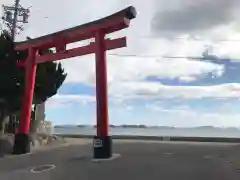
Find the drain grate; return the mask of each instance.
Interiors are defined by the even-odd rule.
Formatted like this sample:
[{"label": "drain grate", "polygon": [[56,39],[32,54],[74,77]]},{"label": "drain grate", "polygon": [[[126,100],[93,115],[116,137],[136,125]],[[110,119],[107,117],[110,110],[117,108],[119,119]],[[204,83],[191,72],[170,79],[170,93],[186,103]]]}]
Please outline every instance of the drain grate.
[{"label": "drain grate", "polygon": [[34,173],[41,173],[47,171],[49,171],[55,169],[56,166],[54,165],[43,165],[41,166],[35,167],[31,169],[31,172]]}]

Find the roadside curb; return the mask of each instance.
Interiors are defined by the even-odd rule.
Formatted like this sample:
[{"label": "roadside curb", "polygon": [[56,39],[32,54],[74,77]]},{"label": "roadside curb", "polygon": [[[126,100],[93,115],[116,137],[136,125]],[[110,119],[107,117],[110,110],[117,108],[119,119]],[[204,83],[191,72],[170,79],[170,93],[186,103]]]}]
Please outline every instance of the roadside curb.
[{"label": "roadside curb", "polygon": [[[229,143],[240,143],[240,138],[234,138],[216,137],[194,137],[168,136],[147,136],[129,135],[113,135],[110,137],[114,140],[137,140],[156,141],[169,141],[178,142],[176,141],[183,142],[204,142]],[[60,134],[58,135],[54,134],[59,137],[70,138],[78,138],[89,139],[93,139],[94,136],[92,135],[78,135],[64,134]]]}]

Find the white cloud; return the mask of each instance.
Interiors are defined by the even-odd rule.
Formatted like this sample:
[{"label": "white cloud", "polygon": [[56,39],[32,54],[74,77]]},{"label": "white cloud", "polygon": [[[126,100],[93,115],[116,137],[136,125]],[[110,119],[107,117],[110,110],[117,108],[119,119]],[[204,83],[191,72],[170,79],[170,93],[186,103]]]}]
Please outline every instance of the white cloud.
[{"label": "white cloud", "polygon": [[[95,1],[91,0],[82,2],[80,6],[78,1],[74,0],[70,0],[67,4],[64,2],[59,3],[55,0],[48,3],[48,7],[45,6],[45,1],[34,2],[27,0],[22,0],[23,5],[33,5],[29,22],[21,36],[22,38],[26,35],[34,37],[84,23],[103,17],[122,9],[129,5],[133,5],[137,8],[138,14],[137,18],[133,20],[130,28],[122,32],[116,33],[116,36],[125,35],[128,37],[128,47],[114,52],[142,54],[152,54],[165,55],[163,54],[173,55],[200,54],[204,48],[204,44],[194,42],[190,43],[176,42],[170,42],[163,39],[155,40],[146,40],[140,38],[141,35],[149,35],[151,32],[151,20],[154,14],[157,10],[161,10],[162,6],[156,6],[158,1],[153,0],[146,4],[136,0],[117,1],[119,0],[104,1],[106,5],[104,8],[99,9]],[[110,57],[109,55],[108,59],[109,81],[112,82],[123,80],[136,80],[143,79],[149,76],[167,77],[171,78],[178,77],[192,77],[190,76],[215,71],[221,71],[221,67],[209,63],[188,61],[189,60],[164,60],[136,58],[130,58]],[[95,80],[95,74],[94,55],[88,55],[90,56],[79,57],[63,61],[64,66],[68,74],[66,82],[78,82],[90,84],[94,84]],[[50,8],[57,2],[59,10],[62,12],[66,11],[66,4],[72,10],[68,12],[63,15],[58,15]],[[40,26],[38,22],[42,22]]]},{"label": "white cloud", "polygon": [[[157,117],[154,123],[163,126],[187,127],[207,126],[222,127],[240,127],[239,125],[239,121],[240,115],[237,113],[226,113],[226,111],[218,111],[220,110],[209,112],[199,111],[189,106],[183,106],[168,108],[167,109],[162,107],[159,104],[153,103],[146,105],[146,113],[152,114],[152,113],[156,114],[160,114],[162,118],[158,119]],[[161,120],[164,119],[164,121]],[[158,117],[160,116],[155,116]]]},{"label": "white cloud", "polygon": [[[186,7],[181,5],[180,1],[169,1],[164,7],[160,4],[166,1],[151,0],[147,4],[137,0],[130,0],[122,1],[104,0],[105,8],[99,8],[95,1],[91,0],[82,2],[75,0],[60,3],[56,0],[48,2],[48,7],[45,6],[46,1],[36,1],[22,0],[23,5],[33,5],[30,21],[21,37],[27,35],[38,36],[58,30],[85,23],[108,15],[129,5],[133,5],[137,8],[138,14],[137,18],[133,20],[130,27],[122,32],[117,33],[116,36],[125,35],[128,37],[128,47],[113,52],[118,53],[131,53],[139,55],[151,55],[156,54],[160,56],[166,55],[185,56],[200,56],[206,44],[212,43],[207,40],[202,42],[190,41],[169,41],[162,37],[158,39],[145,39],[140,37],[146,35],[151,35],[151,21],[156,12],[163,12],[168,8],[173,7],[175,13],[176,8],[185,8],[192,13],[196,13]],[[134,57],[116,57],[108,55],[107,59],[108,63],[108,80],[110,88],[110,95],[120,96],[125,94],[133,96],[153,96],[165,98],[170,97],[192,98],[211,97],[238,97],[238,91],[232,89],[232,86],[238,86],[237,84],[233,85],[229,85],[196,87],[176,87],[166,86],[156,83],[143,82],[147,77],[151,76],[163,78],[178,78],[182,81],[188,82],[193,81],[198,77],[210,72],[217,76],[221,76],[224,70],[223,66],[218,65],[207,62],[192,61],[187,59],[144,58]],[[66,82],[77,82],[94,85],[95,81],[95,70],[94,55],[90,55],[62,61],[68,76]],[[214,38],[222,37],[227,38],[234,39],[239,37],[239,29],[237,21],[233,23],[231,17],[224,13],[227,17],[226,21],[230,20],[231,23],[224,24],[219,18],[212,20],[217,21],[217,26],[211,27],[207,33],[202,32],[194,35],[201,37]],[[227,54],[235,57],[239,55],[236,43],[222,43],[214,46],[213,51],[219,54]],[[214,2],[206,1],[211,7],[217,5],[221,6],[221,10],[225,13],[225,1],[218,4],[216,0]],[[51,10],[56,1],[61,12],[66,12],[68,13],[57,14]],[[235,8],[234,4],[237,0],[233,0],[232,3],[226,4],[229,9]],[[197,7],[202,7],[205,3],[192,3]],[[181,27],[183,30],[192,28],[190,23],[185,27]],[[204,14],[198,13],[196,17],[201,19]],[[209,22],[205,22],[203,27],[208,29]],[[201,8],[197,8],[197,12],[203,11]],[[71,10],[70,12],[66,8],[66,4]],[[49,18],[44,19],[45,15]],[[161,18],[170,18],[168,17],[158,17]],[[9,2],[5,0],[4,3]],[[196,24],[194,20],[193,25]],[[182,34],[187,36],[188,34]]]},{"label": "white cloud", "polygon": [[92,55],[87,55],[89,56],[80,57],[62,61],[63,66],[68,75],[67,74],[66,82],[84,83],[89,85],[94,84],[95,80],[95,65],[94,56]]},{"label": "white cloud", "polygon": [[110,82],[123,81],[127,81],[142,80],[150,76],[153,76],[163,78],[175,78],[185,76],[189,76],[200,75],[205,74],[209,72],[214,72],[218,73],[223,71],[223,67],[221,66],[206,62],[193,61],[185,59],[170,59],[158,58],[160,59],[154,58],[137,58],[133,57],[125,58],[118,58],[113,59],[109,61],[109,72]]},{"label": "white cloud", "polygon": [[[204,62],[196,61],[185,59],[175,59],[153,58],[129,57],[122,57],[108,56],[107,64],[108,68],[108,83],[115,83],[121,81],[132,81],[143,80],[150,76],[154,77],[165,78],[179,78],[185,81],[192,81],[198,76],[204,75],[211,72],[217,76],[221,76],[224,71],[224,66],[218,65],[208,62]],[[95,81],[95,69],[94,56],[87,56],[85,57],[77,58],[70,60],[64,60],[63,64],[68,75],[66,82],[78,82],[83,83],[90,84],[94,85]]]},{"label": "white cloud", "polygon": [[[169,1],[161,0],[149,0],[147,4],[137,0],[102,0],[100,4],[105,4],[101,8],[95,0],[88,0],[84,1],[74,0],[63,1],[55,0],[48,1],[44,0],[40,1],[20,0],[25,7],[32,5],[30,23],[25,26],[25,30],[17,39],[25,39],[25,35],[36,37],[46,34],[91,21],[108,15],[129,5],[136,6],[138,13],[137,18],[132,21],[131,26],[127,29],[109,37],[115,37],[126,34],[128,42],[128,47],[112,51],[107,53],[147,55],[159,55],[159,58],[120,57],[107,56],[108,66],[109,99],[116,106],[124,108],[129,113],[134,112],[135,107],[134,104],[128,104],[123,100],[133,98],[160,100],[164,98],[181,98],[186,99],[213,98],[225,99],[230,98],[240,98],[240,84],[227,84],[211,86],[196,86],[192,87],[182,86],[168,86],[155,82],[148,82],[144,81],[147,77],[152,76],[162,78],[179,78],[180,81],[189,82],[210,72],[217,76],[221,76],[224,71],[224,67],[207,62],[192,61],[187,59],[165,59],[160,57],[165,55],[174,56],[201,56],[207,45],[213,46],[213,54],[235,58],[240,57],[239,42],[218,42],[217,39],[240,39],[239,26],[238,9],[236,14],[226,11],[232,8],[236,10],[240,6],[233,6],[233,2],[239,4],[237,0],[228,1],[222,0],[218,3],[219,0],[206,0],[213,8],[201,8],[203,3],[191,0],[185,1],[196,5],[199,5],[196,12],[188,8],[186,13],[191,21],[188,21],[180,16],[164,23],[159,23],[165,25],[178,19],[188,24],[181,23],[175,24],[180,26],[172,34],[173,38],[178,37],[179,31],[182,36],[188,37],[191,36],[207,39],[203,41],[179,40],[167,40],[162,31],[158,31],[160,36],[155,38],[142,38],[152,36],[151,21],[156,12],[163,12],[170,9],[175,10],[179,8],[186,8],[184,3],[180,0],[173,0]],[[153,117],[152,122],[161,124],[183,126],[208,124],[239,125],[240,115],[220,112],[206,113],[198,112],[187,106],[178,107],[173,109],[164,109],[158,104],[150,104],[146,107],[148,111],[152,111],[160,113],[164,113],[164,122],[162,118]],[[66,82],[73,82],[84,83],[90,85],[94,85],[95,81],[95,70],[94,55],[90,55],[62,61],[68,76]],[[96,97],[88,95],[57,95],[47,100],[47,108],[53,108],[65,106],[74,103],[86,104],[95,102]],[[0,2],[8,5],[14,2],[7,0],[3,0]],[[160,18],[166,19],[171,16],[157,16]],[[58,13],[53,9],[57,3]],[[233,14],[235,21],[233,21],[229,15]],[[203,19],[201,23],[193,18]],[[211,12],[203,14],[207,10]],[[210,16],[216,14],[218,16]]]},{"label": "white cloud", "polygon": [[76,102],[77,103],[85,104],[91,102],[95,102],[96,100],[95,96],[85,95],[60,95],[58,94],[54,96],[49,99],[48,99],[46,104],[48,108],[57,108],[62,107],[68,105],[69,105]]},{"label": "white cloud", "polygon": [[195,81],[198,79],[195,77],[187,76],[183,76],[179,78],[180,81],[185,82],[190,82]]},{"label": "white cloud", "polygon": [[158,99],[177,98],[188,99],[211,98],[240,98],[240,84],[235,83],[229,84],[218,85],[206,86],[168,86],[155,82],[124,82],[120,83],[111,85],[109,90],[110,94],[116,96],[124,98],[139,98]]},{"label": "white cloud", "polygon": [[147,103],[145,107],[147,111],[151,111],[153,112],[166,114],[171,115],[176,115],[189,116],[193,116],[197,114],[198,112],[190,107],[186,105],[184,106],[174,106],[170,108],[164,108],[160,106],[158,105],[160,104],[154,103],[149,103],[148,105]]},{"label": "white cloud", "polygon": [[[128,99],[150,99],[154,100],[161,99],[177,98],[184,99],[190,99],[213,98],[221,99],[234,98],[240,98],[240,84],[235,83],[229,84],[218,85],[206,86],[167,86],[160,83],[154,82],[142,82],[137,81],[133,82],[123,82],[111,84],[109,87],[109,100],[115,104],[115,105],[119,105],[124,106],[124,101]],[[95,102],[97,98],[93,95],[55,95],[47,101],[48,107],[53,107],[61,105],[65,105],[74,102],[80,102],[82,103]]]},{"label": "white cloud", "polygon": [[[178,106],[173,106],[170,108],[165,108],[159,103],[152,102],[145,105],[145,108],[141,108],[141,111],[145,110],[143,118],[138,117],[138,119],[134,119],[134,123],[131,119],[125,119],[121,121],[114,121],[113,125],[114,124],[141,124],[167,126],[183,127],[206,126],[206,125],[223,127],[224,126],[228,127],[229,126],[239,126],[239,121],[240,115],[237,113],[228,113],[225,108],[223,112],[219,109],[216,109],[211,112],[198,111],[198,110],[186,105]],[[50,99],[47,103],[47,108],[57,108],[69,105],[74,103],[75,106],[82,105],[83,101],[90,102],[95,102],[95,97],[91,96],[67,95],[56,95]],[[123,102],[120,106],[110,106],[109,110],[113,113],[128,114],[128,117],[134,117],[136,113],[140,110],[135,106],[136,104],[129,103],[127,104]],[[150,120],[146,121],[147,116]],[[232,108],[230,105],[227,109]],[[91,108],[96,108],[94,107],[88,107]],[[78,107],[81,108],[81,106]]]},{"label": "white cloud", "polygon": [[[169,2],[167,6],[162,6],[161,3],[166,1],[160,1],[152,0],[147,4],[137,0],[128,0],[124,1],[112,0],[104,0],[106,7],[99,9],[95,1],[91,0],[82,2],[80,6],[78,0],[70,0],[67,4],[71,10],[63,15],[57,15],[51,8],[57,1],[48,2],[48,8],[45,7],[45,1],[34,2],[27,0],[22,0],[23,5],[33,5],[30,22],[26,27],[26,31],[20,36],[31,35],[34,37],[47,33],[53,32],[57,30],[77,25],[106,16],[129,5],[133,5],[137,8],[138,14],[137,18],[133,20],[130,28],[116,34],[115,36],[124,35],[128,36],[128,47],[113,52],[118,53],[131,53],[140,55],[144,54],[149,55],[157,54],[161,56],[164,55],[189,56],[200,56],[208,42],[180,41],[169,41],[163,38],[157,39],[146,39],[140,37],[151,34],[151,20],[156,12],[162,11],[165,7],[171,7],[175,8],[181,5],[177,1]],[[110,83],[122,81],[133,81],[142,80],[149,76],[153,76],[169,78],[173,78],[178,77],[184,81],[194,80],[196,76],[208,73],[213,72],[220,76],[223,71],[223,67],[212,63],[192,61],[185,59],[176,59],[174,60],[158,58],[146,58],[128,57],[130,58],[108,56],[108,78]],[[63,61],[64,67],[68,74],[66,82],[79,82],[93,85],[95,81],[95,71],[94,54],[89,56],[79,57]],[[213,33],[207,37],[225,34],[238,34],[234,30],[237,26],[229,25],[221,29],[225,32],[218,34],[216,27]],[[232,52],[233,46],[225,45],[218,49],[217,52],[236,53],[237,51]],[[57,2],[58,6],[61,12],[65,12],[66,2]],[[49,18],[44,19],[45,15]],[[42,22],[39,27],[40,20]]]},{"label": "white cloud", "polygon": [[[239,0],[231,0],[227,1],[223,0],[211,0],[197,1],[191,2],[191,0],[179,1],[173,1],[166,2],[166,5],[164,3],[164,6],[168,5],[172,4],[172,8],[168,7],[168,9],[159,8],[157,12],[153,12],[155,13],[152,23],[153,29],[161,35],[164,34],[180,34],[199,33],[210,30],[213,28],[233,22],[238,19],[236,15],[239,10]],[[178,2],[182,2],[179,6]]]}]

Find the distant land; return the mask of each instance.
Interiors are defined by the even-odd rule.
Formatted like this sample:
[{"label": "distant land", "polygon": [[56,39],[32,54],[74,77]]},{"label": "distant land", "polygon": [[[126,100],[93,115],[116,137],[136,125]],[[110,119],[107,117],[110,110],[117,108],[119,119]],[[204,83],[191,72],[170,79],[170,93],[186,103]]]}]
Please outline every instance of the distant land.
[{"label": "distant land", "polygon": [[[109,127],[114,128],[148,128],[165,129],[209,129],[222,129],[227,130],[225,129],[232,130],[240,130],[240,128],[236,127],[222,127],[206,126],[189,127],[181,127],[165,126],[154,126],[138,125],[128,125],[122,124],[124,125],[109,125]],[[85,128],[87,127],[92,128],[92,127],[96,128],[96,125],[92,126],[94,125],[55,125],[54,128]]]},{"label": "distant land", "polygon": [[[175,127],[160,126],[154,126],[138,125],[126,125],[122,124],[124,125],[109,125],[109,127],[114,128],[119,128],[117,127],[126,128],[171,128],[171,129]],[[72,128],[76,127],[81,128],[88,127],[92,127],[96,128],[96,125],[92,126],[94,125],[55,125],[54,128]]]}]

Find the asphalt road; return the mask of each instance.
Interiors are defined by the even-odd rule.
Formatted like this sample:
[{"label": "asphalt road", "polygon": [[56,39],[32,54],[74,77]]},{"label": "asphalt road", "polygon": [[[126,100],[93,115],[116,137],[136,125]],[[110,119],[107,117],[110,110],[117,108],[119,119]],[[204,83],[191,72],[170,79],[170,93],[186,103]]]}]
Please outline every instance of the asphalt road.
[{"label": "asphalt road", "polygon": [[[148,142],[140,141],[136,142],[132,141],[117,141],[114,145],[114,152],[122,155],[120,157],[111,161],[101,162],[92,162],[92,149],[91,145],[76,145],[32,154],[15,157],[11,157],[0,159],[0,180],[87,180],[134,180],[180,180],[240,180],[240,145],[229,144],[203,143],[170,143]],[[33,172],[30,169],[43,165],[54,165],[52,170],[39,173]]]}]

